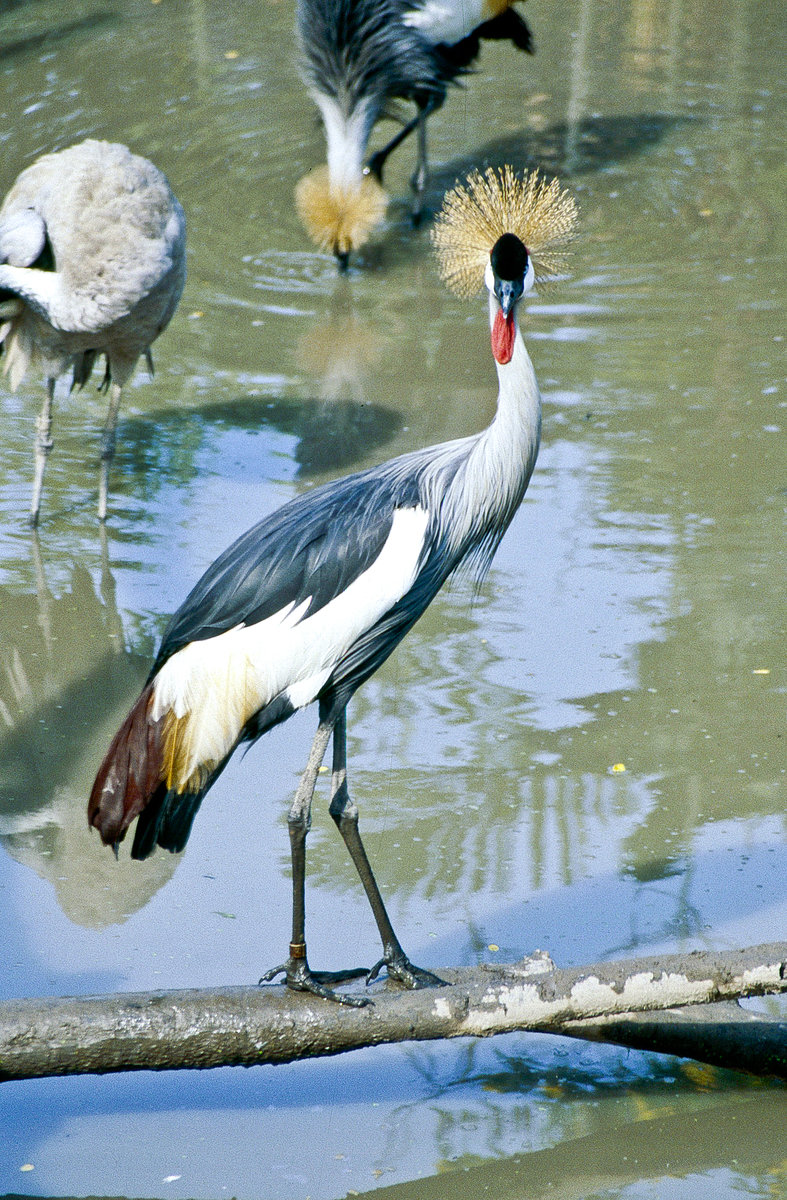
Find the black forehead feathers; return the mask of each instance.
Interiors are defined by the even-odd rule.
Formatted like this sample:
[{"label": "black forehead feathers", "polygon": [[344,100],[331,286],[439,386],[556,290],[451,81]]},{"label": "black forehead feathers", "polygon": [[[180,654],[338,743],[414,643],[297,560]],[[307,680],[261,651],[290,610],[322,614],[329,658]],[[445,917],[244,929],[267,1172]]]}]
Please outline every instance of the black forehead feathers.
[{"label": "black forehead feathers", "polygon": [[521,280],[527,271],[528,263],[528,252],[523,242],[515,234],[507,232],[498,239],[491,252],[490,259],[493,271],[497,278],[504,281],[512,281]]}]

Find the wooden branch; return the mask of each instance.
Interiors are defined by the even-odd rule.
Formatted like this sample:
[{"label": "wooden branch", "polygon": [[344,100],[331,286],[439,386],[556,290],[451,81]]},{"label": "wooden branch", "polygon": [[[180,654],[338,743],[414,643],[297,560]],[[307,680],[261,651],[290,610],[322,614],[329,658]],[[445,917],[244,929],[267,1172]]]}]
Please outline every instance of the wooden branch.
[{"label": "wooden branch", "polygon": [[[776,943],[732,952],[696,952],[557,970],[545,954],[512,966],[490,966],[440,971],[453,987],[408,992],[391,983],[371,990],[374,1006],[350,1008],[278,987],[245,987],[10,1001],[0,1004],[0,1080],[67,1074],[282,1063],[302,1058],[329,1055],[376,1044],[466,1036],[485,1036],[518,1030],[551,1032],[658,1048],[654,1022],[625,1030],[630,1015],[787,990],[787,943]],[[669,1035],[677,1053],[695,1055],[686,1026],[678,1033],[673,1019]]]}]

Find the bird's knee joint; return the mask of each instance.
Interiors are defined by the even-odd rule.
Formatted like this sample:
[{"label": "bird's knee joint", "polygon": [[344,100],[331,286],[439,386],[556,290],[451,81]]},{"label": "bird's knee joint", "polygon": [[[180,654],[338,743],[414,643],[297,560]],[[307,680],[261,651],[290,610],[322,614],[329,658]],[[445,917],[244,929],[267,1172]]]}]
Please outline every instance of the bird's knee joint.
[{"label": "bird's knee joint", "polygon": [[354,802],[350,800],[349,795],[345,792],[344,796],[336,795],[329,806],[329,811],[332,818],[340,829],[344,826],[354,825],[358,826],[359,816],[358,809]]},{"label": "bird's knee joint", "polygon": [[305,838],[310,828],[311,822],[310,815],[303,811],[295,810],[291,810],[288,814],[287,820],[289,833],[291,838],[300,836]]}]

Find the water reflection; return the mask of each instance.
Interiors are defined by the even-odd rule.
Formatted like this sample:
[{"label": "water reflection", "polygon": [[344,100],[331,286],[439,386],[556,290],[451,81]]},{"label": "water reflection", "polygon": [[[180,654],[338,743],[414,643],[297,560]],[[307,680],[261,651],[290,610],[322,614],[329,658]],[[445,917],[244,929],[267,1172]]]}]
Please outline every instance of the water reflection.
[{"label": "water reflection", "polygon": [[[783,1172],[782,1160],[784,1103],[772,1105],[754,1097],[723,1108],[710,1101],[687,1122],[652,1101],[647,1088],[641,1092],[631,1087],[615,1128],[589,1132],[578,1128],[568,1143],[533,1152],[501,1157],[492,1144],[486,1152],[456,1153],[456,1143],[474,1120],[472,1111],[454,1113],[436,1136],[444,1145],[443,1168],[438,1174],[402,1185],[384,1186],[357,1195],[388,1200],[442,1200],[445,1196],[474,1198],[486,1191],[503,1200],[530,1200],[557,1195],[568,1200],[600,1195],[618,1197],[640,1195],[643,1182],[658,1187],[669,1187],[671,1195],[688,1198],[698,1195],[699,1176],[717,1172],[717,1194],[736,1194],[740,1188],[764,1196],[779,1188]],[[707,1069],[703,1089],[723,1086],[724,1078]],[[534,1131],[527,1121],[520,1121],[518,1140],[531,1141]],[[548,1096],[553,1103],[567,1096],[562,1078]],[[513,1129],[499,1128],[499,1137],[511,1142],[516,1140]],[[754,1134],[752,1122],[764,1119],[763,1138]],[[726,1130],[720,1137],[719,1121]]]},{"label": "water reflection", "polygon": [[143,660],[125,649],[120,615],[116,607],[115,585],[109,566],[105,531],[100,529],[102,567],[98,587],[86,567],[76,563],[67,586],[56,596],[46,583],[45,551],[37,535],[31,533],[28,573],[35,586],[23,592],[17,586],[0,588],[0,841],[10,855],[52,883],[63,911],[76,923],[96,928],[127,918],[128,913],[143,906],[171,875],[175,862],[162,857],[152,871],[133,871],[129,862],[118,866],[86,832],[85,799],[92,778],[92,736],[106,736],[115,711],[122,708],[144,674]]}]

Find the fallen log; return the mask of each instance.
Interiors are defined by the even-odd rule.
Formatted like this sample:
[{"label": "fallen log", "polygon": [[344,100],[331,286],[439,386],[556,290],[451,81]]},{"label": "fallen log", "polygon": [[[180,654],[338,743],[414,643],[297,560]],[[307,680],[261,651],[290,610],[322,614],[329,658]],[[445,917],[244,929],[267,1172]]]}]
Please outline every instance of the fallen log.
[{"label": "fallen log", "polygon": [[[787,991],[787,943],[774,943],[736,951],[677,954],[559,969],[542,953],[513,966],[492,965],[440,971],[451,987],[408,992],[389,982],[370,989],[373,1006],[350,1008],[277,987],[236,987],[8,1001],[0,1004],[0,1080],[71,1074],[283,1063],[380,1044],[527,1031],[548,1032],[660,1049],[653,1016],[648,1030],[631,1022],[631,1014],[735,1000],[748,996]],[[785,1059],[785,1022],[777,1022],[776,1043],[760,1066],[751,1039],[733,1057],[748,1070],[779,1074]],[[702,1059],[713,1039],[706,1021],[703,1044],[695,1055],[681,1017],[667,1020],[668,1044],[683,1047],[673,1052]],[[732,1021],[725,1021],[721,1045],[735,1042]]]}]

